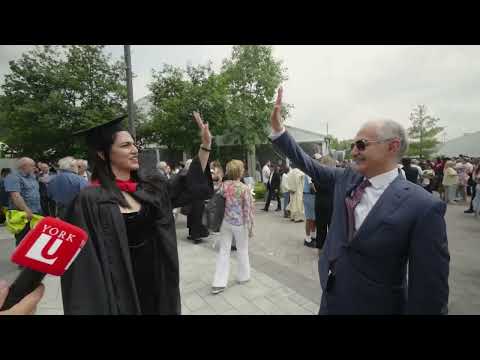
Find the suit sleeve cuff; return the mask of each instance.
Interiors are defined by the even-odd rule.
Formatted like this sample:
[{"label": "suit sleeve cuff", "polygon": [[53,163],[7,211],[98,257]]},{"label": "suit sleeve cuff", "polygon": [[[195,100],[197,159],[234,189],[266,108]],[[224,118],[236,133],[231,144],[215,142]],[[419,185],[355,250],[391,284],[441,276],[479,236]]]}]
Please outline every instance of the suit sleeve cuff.
[{"label": "suit sleeve cuff", "polygon": [[277,131],[273,131],[273,129],[269,137],[273,141],[275,140],[285,133],[286,130],[284,126],[282,129],[283,130]]}]

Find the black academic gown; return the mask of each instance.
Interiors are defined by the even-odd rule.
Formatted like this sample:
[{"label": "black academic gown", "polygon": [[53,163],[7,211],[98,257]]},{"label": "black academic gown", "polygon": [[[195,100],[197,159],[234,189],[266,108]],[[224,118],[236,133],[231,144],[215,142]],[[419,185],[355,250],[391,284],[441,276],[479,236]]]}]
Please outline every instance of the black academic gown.
[{"label": "black academic gown", "polygon": [[[77,258],[62,277],[61,283],[64,311],[66,315],[86,314],[105,315],[128,314],[142,314],[135,283],[125,223],[118,205],[102,187],[89,187],[82,190],[67,211],[66,220],[88,232],[89,239]],[[153,271],[155,279],[156,308],[153,314],[181,314],[179,282],[179,267],[175,223],[172,212],[173,208],[184,206],[195,199],[206,199],[213,194],[213,184],[208,166],[203,173],[197,157],[192,163],[187,174],[167,180],[159,176],[151,175],[149,179],[157,184],[161,190],[155,189],[146,182],[140,182],[136,192],[132,194],[144,207],[145,203],[153,209],[153,223],[150,231],[144,232],[144,240],[153,242]]]}]

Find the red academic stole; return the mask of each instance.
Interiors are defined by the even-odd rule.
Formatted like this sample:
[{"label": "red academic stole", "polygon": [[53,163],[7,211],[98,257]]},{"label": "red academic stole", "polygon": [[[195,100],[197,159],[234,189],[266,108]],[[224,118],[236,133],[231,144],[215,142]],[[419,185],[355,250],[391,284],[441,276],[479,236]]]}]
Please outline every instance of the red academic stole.
[{"label": "red academic stole", "polygon": [[[138,183],[131,180],[132,179],[127,180],[123,180],[115,179],[116,184],[118,188],[122,191],[130,193],[134,193],[137,189],[137,187]],[[98,180],[90,181],[90,185],[95,186],[100,186],[100,182]]]}]

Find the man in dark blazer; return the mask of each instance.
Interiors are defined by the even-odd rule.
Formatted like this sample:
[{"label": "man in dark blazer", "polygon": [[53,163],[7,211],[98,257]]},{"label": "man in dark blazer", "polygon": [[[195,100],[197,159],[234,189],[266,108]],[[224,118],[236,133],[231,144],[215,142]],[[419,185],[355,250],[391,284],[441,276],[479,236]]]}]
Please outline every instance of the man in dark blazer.
[{"label": "man in dark blazer", "polygon": [[278,165],[274,165],[272,173],[270,177],[268,185],[269,191],[266,203],[264,208],[264,212],[269,210],[270,203],[273,197],[275,197],[277,201],[277,207],[276,211],[281,211],[280,189],[281,177]]},{"label": "man in dark blazer", "polygon": [[406,180],[399,174],[398,163],[408,146],[406,133],[402,126],[391,120],[371,121],[362,126],[352,143],[352,156],[356,166],[346,169],[325,167],[307,156],[283,127],[280,112],[282,104],[282,90],[280,87],[272,116],[272,139],[274,144],[295,164],[315,181],[331,187],[333,192],[333,213],[331,225],[319,262],[319,270],[322,294],[319,314],[446,314],[449,294],[448,277],[450,260],[444,216],[446,209],[445,204],[417,185]]}]

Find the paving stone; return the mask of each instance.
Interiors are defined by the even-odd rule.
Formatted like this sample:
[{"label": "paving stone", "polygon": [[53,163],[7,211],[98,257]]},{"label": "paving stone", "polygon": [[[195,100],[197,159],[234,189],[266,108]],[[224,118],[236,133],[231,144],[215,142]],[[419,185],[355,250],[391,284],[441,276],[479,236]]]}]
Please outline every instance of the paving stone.
[{"label": "paving stone", "polygon": [[301,306],[309,311],[314,314],[318,314],[318,313],[320,306],[312,302],[308,302],[306,303],[301,305]]},{"label": "paving stone", "polygon": [[271,290],[270,288],[263,286],[259,287],[243,287],[241,294],[241,296],[245,298],[246,300],[250,301],[256,298],[261,297],[269,293]]},{"label": "paving stone", "polygon": [[207,305],[196,310],[197,311],[193,311],[188,315],[216,315],[216,313],[211,307]]},{"label": "paving stone", "polygon": [[208,305],[197,293],[194,292],[186,296],[184,296],[183,301],[185,305],[190,311],[194,312]]},{"label": "paving stone", "polygon": [[286,297],[291,295],[295,292],[290,288],[288,288],[284,286],[277,289],[272,290],[267,296],[267,298]]},{"label": "paving stone", "polygon": [[264,313],[261,309],[251,302],[247,302],[247,303],[237,307],[235,308],[243,315],[265,315],[265,311]]},{"label": "paving stone", "polygon": [[282,287],[282,284],[266,275],[261,273],[259,273],[256,277],[259,282],[268,287],[272,289],[274,289]]},{"label": "paving stone", "polygon": [[234,292],[229,292],[229,291],[228,287],[222,294],[223,298],[236,309],[243,305],[248,304],[248,302],[241,294]]},{"label": "paving stone", "polygon": [[252,299],[252,303],[262,310],[265,314],[270,315],[283,315],[285,312],[266,298],[264,297],[259,297],[253,300]]},{"label": "paving stone", "polygon": [[278,299],[274,304],[282,310],[284,310],[286,314],[291,315],[311,315],[311,312],[290,300],[286,297],[281,297],[283,298]]},{"label": "paving stone", "polygon": [[300,306],[307,303],[307,302],[311,302],[306,298],[297,293],[295,293],[291,295],[288,298],[295,303]]},{"label": "paving stone", "polygon": [[187,294],[203,288],[208,287],[208,284],[205,283],[201,281],[194,281],[196,282],[192,282],[185,286],[181,290],[182,293]]},{"label": "paving stone", "polygon": [[220,314],[221,315],[242,315],[239,311],[235,309],[232,309],[230,310]]},{"label": "paving stone", "polygon": [[191,312],[187,307],[183,306],[182,305],[181,314],[182,315],[190,315],[191,313]]},{"label": "paving stone", "polygon": [[220,314],[228,311],[234,309],[234,308],[231,304],[226,301],[224,297],[221,296],[221,294],[215,295],[212,294],[202,299],[215,311],[216,314]]}]

